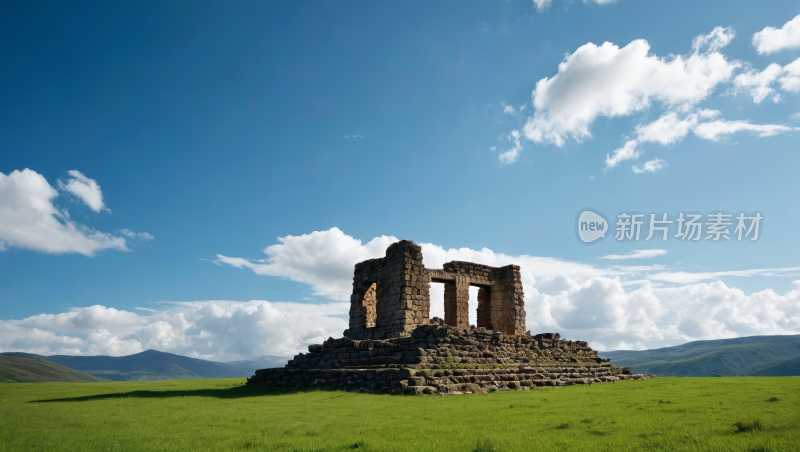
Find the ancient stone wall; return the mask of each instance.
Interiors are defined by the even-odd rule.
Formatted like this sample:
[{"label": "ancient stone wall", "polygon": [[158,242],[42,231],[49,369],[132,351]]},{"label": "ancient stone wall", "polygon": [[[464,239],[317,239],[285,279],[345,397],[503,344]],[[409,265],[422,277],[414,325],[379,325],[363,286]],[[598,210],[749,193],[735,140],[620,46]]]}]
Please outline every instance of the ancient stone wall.
[{"label": "ancient stone wall", "polygon": [[[539,334],[532,336],[525,329],[525,315],[520,268],[514,265],[494,267],[459,261],[445,263],[442,269],[425,269],[420,246],[406,240],[389,245],[384,258],[368,260],[355,265],[349,327],[340,339],[330,338],[323,343],[309,346],[309,353],[300,353],[283,368],[258,370],[248,381],[248,385],[275,387],[298,387],[321,386],[333,388],[411,394],[448,394],[471,393],[499,390],[525,390],[538,386],[559,386],[631,379],[646,379],[652,376],[627,375],[600,357],[584,341],[564,341],[556,334]],[[445,319],[430,318],[430,282],[444,283]],[[477,327],[469,326],[469,286],[478,286]]]},{"label": "ancient stone wall", "polygon": [[[478,326],[501,332],[507,335],[518,335],[525,334],[525,320],[524,299],[519,266],[513,265],[501,267],[493,267],[467,262],[454,261],[445,263],[442,270],[426,269],[432,281],[445,283],[445,324],[462,328],[468,327],[468,317],[469,286],[479,287],[478,304]],[[448,290],[456,294],[448,299]]]},{"label": "ancient stone wall", "polygon": [[356,264],[354,274],[349,327],[344,333],[347,337],[354,339],[376,339],[396,337],[407,335],[416,327],[428,323],[430,303],[429,296],[429,281],[422,263],[421,247],[409,241],[404,240],[393,244],[388,247],[384,258],[372,259]]},{"label": "ancient stone wall", "polygon": [[350,324],[344,335],[352,339],[381,339],[409,335],[417,326],[429,324],[430,308],[430,282],[444,283],[445,324],[462,328],[469,328],[469,286],[479,286],[479,326],[512,335],[525,334],[525,311],[519,266],[511,265],[498,268],[466,262],[449,262],[444,264],[442,269],[425,269],[421,247],[410,241],[404,240],[393,244],[387,249],[385,257],[365,261],[355,265],[350,313]]},{"label": "ancient stone wall", "polygon": [[284,368],[259,370],[247,381],[250,386],[304,387],[321,386],[339,389],[357,389],[402,394],[451,394],[484,392],[496,390],[524,390],[539,386],[559,386],[616,381],[630,379],[647,379],[651,376],[625,375],[587,346],[586,342],[561,340],[557,334],[542,334],[534,336],[506,336],[499,332],[479,328],[466,330],[443,325],[427,325],[416,328],[410,336],[379,341],[375,340],[354,341],[347,338],[329,339],[322,344],[309,346],[309,353],[296,355]]}]

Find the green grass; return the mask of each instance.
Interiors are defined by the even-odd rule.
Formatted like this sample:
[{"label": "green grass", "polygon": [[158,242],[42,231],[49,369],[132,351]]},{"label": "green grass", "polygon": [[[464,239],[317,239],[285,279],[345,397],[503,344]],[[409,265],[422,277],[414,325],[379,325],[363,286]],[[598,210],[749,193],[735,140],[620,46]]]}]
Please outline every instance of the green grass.
[{"label": "green grass", "polygon": [[318,391],[283,393],[244,387],[242,379],[139,382],[0,384],[0,450],[105,451],[157,451],[250,450],[291,451],[447,451],[591,451],[685,450],[800,451],[800,377],[717,378],[671,378],[474,395],[450,396],[397,396]]}]

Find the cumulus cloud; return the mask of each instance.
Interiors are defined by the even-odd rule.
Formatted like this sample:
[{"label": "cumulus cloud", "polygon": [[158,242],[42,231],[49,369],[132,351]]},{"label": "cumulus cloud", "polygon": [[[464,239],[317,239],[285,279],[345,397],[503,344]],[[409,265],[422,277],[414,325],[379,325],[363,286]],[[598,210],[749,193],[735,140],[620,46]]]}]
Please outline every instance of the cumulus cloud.
[{"label": "cumulus cloud", "polygon": [[726,45],[733,37],[733,29],[717,27],[709,34],[695,38],[692,53],[687,56],[678,55],[667,59],[649,54],[650,46],[646,40],[636,40],[621,48],[609,42],[598,46],[590,42],[580,47],[560,64],[556,76],[539,80],[533,93],[534,115],[528,119],[523,130],[527,138],[539,144],[551,143],[561,147],[569,137],[579,141],[591,137],[590,126],[599,117],[625,116],[647,109],[655,100],[668,107],[688,108],[707,98],[717,85],[729,79],[740,62],[727,60],[718,50]]},{"label": "cumulus cloud", "polygon": [[388,246],[398,240],[393,237],[385,236],[377,237],[365,244],[334,227],[326,231],[319,231],[299,236],[289,236],[277,238],[281,243],[267,247],[262,251],[268,256],[263,263],[240,258],[217,255],[217,262],[227,264],[239,268],[248,268],[260,275],[276,276],[311,285],[316,295],[335,300],[349,300],[352,281],[352,273],[356,263],[372,258],[383,257]]},{"label": "cumulus cloud", "polygon": [[162,303],[158,309],[146,309],[144,315],[97,305],[57,314],[44,314],[19,320],[0,321],[0,351],[17,351],[47,355],[57,354],[78,355],[126,355],[153,349],[199,358],[226,361],[269,355],[287,357],[306,350],[309,344],[322,342],[330,336],[339,336],[347,326],[348,303],[317,305],[254,300],[249,302],[227,301],[202,301]]},{"label": "cumulus cloud", "polygon": [[[384,257],[387,246],[399,240],[391,236],[377,237],[364,244],[335,227],[325,231],[317,231],[299,236],[278,237],[280,244],[269,246],[263,250],[268,256],[265,263],[243,258],[218,255],[216,262],[239,268],[247,268],[261,275],[276,276],[311,285],[316,295],[337,301],[349,301],[352,290],[352,277],[355,264],[364,260]],[[601,270],[589,265],[553,258],[529,256],[514,256],[494,252],[486,248],[479,251],[466,248],[446,250],[434,244],[422,243],[425,267],[430,268],[440,268],[446,262],[457,260],[474,262],[494,266],[499,266],[524,263],[523,277],[532,281],[539,277],[551,277],[564,274],[581,281],[587,278],[606,274]]]},{"label": "cumulus cloud", "polygon": [[96,181],[85,176],[77,170],[71,170],[67,173],[73,177],[65,183],[58,179],[58,185],[60,189],[67,191],[77,196],[89,206],[93,211],[97,212],[104,210],[110,211],[103,202],[102,192],[99,185]]},{"label": "cumulus cloud", "polygon": [[779,29],[769,26],[754,34],[752,39],[752,43],[760,54],[770,54],[781,50],[800,47],[800,14],[786,23]]},{"label": "cumulus cloud", "polygon": [[[648,250],[636,250],[620,255],[608,255],[601,257],[601,259],[614,260],[624,260],[631,259],[650,258],[660,256],[667,254],[667,250],[657,249],[652,249]],[[648,269],[652,269],[650,266]]]},{"label": "cumulus cloud", "polygon": [[506,105],[506,104],[501,102],[501,104],[504,108],[504,113],[507,114],[511,115],[515,115],[518,113],[517,112],[514,107],[510,105]]},{"label": "cumulus cloud", "polygon": [[798,334],[800,330],[800,290],[796,289],[782,296],[768,290],[748,295],[719,281],[711,283],[662,288],[647,284],[636,290],[626,291],[619,280],[602,277],[595,278],[579,283],[565,277],[547,286],[544,281],[526,290],[526,308],[529,328],[533,331],[560,331],[563,337],[590,340],[600,349],[630,348],[634,345],[643,348],[657,344],[667,345],[702,339],[716,339],[755,335],[784,334]]},{"label": "cumulus cloud", "polygon": [[[440,268],[447,261],[470,261],[492,266],[520,265],[529,329],[533,332],[558,331],[565,337],[591,341],[599,348],[619,348],[622,343],[640,347],[678,343],[696,339],[711,339],[753,334],[795,334],[800,331],[799,288],[781,297],[770,290],[748,295],[719,281],[678,287],[658,287],[662,284],[685,284],[731,276],[789,276],[799,268],[767,269],[709,273],[668,272],[664,265],[634,266],[615,265],[606,268],[554,258],[497,253],[486,248],[475,250],[467,248],[449,249],[430,243],[421,243],[426,268]],[[364,244],[335,229],[310,234],[301,240],[292,236],[278,240],[291,245],[272,249],[270,260],[292,263],[293,268],[302,269],[292,279],[299,281],[316,281],[315,290],[337,300],[347,300],[351,292],[353,261],[331,261],[327,250],[346,249],[365,258],[383,257],[386,248],[395,238],[380,237]],[[431,284],[431,316],[443,316],[443,288],[441,284]],[[637,250],[626,254],[604,256],[610,260],[616,260],[664,256],[666,250]],[[247,268],[254,262],[241,258],[227,258],[227,264]],[[473,302],[477,296],[473,290],[470,295]],[[471,308],[471,322],[476,321]],[[639,289],[625,290],[633,285]],[[372,245],[378,239],[381,246]],[[297,255],[298,259],[283,254]]]},{"label": "cumulus cloud", "polygon": [[800,57],[792,62],[782,67],[776,63],[771,64],[761,72],[753,69],[738,75],[733,79],[734,87],[734,93],[741,92],[748,92],[755,103],[759,103],[768,97],[776,103],[782,100],[781,94],[777,92],[773,85],[775,84],[779,85],[781,89],[787,92],[794,93],[800,92]]},{"label": "cumulus cloud", "polygon": [[[782,98],[777,89],[787,92],[800,92],[800,58],[783,67],[775,64],[760,72],[750,69],[734,77],[734,72],[743,66],[741,62],[726,57],[720,52],[736,37],[732,27],[716,27],[710,33],[693,38],[690,54],[660,57],[650,53],[650,45],[645,39],[634,40],[622,48],[608,41],[600,45],[587,43],[565,57],[556,74],[538,81],[532,94],[532,112],[522,128],[522,135],[537,144],[562,146],[570,139],[580,142],[592,137],[591,126],[599,118],[627,117],[658,106],[664,112],[655,121],[637,126],[634,133],[622,146],[607,154],[605,160],[605,172],[618,166],[621,162],[638,159],[644,154],[642,144],[653,143],[666,146],[681,142],[690,131],[700,138],[717,141],[724,136],[739,132],[749,132],[762,138],[795,130],[779,124],[753,124],[748,120],[724,120],[721,112],[698,107],[722,84],[733,82],[729,93],[748,92],[757,103],[769,98],[777,102]],[[632,168],[635,173],[656,172],[665,166],[664,160],[656,159]],[[517,159],[522,146],[516,146],[500,156],[504,164],[513,164]],[[541,2],[546,7],[550,2]]]},{"label": "cumulus cloud", "polygon": [[519,156],[522,149],[520,141],[521,133],[517,130],[515,130],[508,134],[507,139],[513,143],[512,148],[500,153],[498,157],[501,163],[506,165],[515,163]]},{"label": "cumulus cloud", "polygon": [[[67,211],[56,208],[52,201],[58,196],[58,191],[49,184],[43,176],[29,169],[16,170],[6,175],[0,172],[0,251],[9,247],[27,248],[48,253],[78,253],[90,256],[103,249],[114,249],[127,251],[126,242],[124,238],[97,231],[72,221]],[[77,194],[94,210],[98,211],[104,208],[99,188],[95,191],[92,184],[94,180],[76,177],[81,173],[71,172],[77,182],[68,189]],[[64,187],[70,187],[70,181]]]}]

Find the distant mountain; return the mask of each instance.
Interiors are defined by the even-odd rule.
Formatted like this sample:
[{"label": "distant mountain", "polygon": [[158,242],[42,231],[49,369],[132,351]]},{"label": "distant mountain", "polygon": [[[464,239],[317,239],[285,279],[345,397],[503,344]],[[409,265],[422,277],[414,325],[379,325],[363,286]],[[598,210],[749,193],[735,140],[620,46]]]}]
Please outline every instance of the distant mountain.
[{"label": "distant mountain", "polygon": [[23,353],[0,353],[0,383],[55,382],[97,382],[102,380],[90,375],[62,365],[51,362],[39,355]]},{"label": "distant mountain", "polygon": [[240,369],[246,372],[248,377],[254,374],[255,370],[268,368],[281,367],[287,364],[291,357],[267,356],[262,356],[247,360],[233,361],[224,363]]},{"label": "distant mountain", "polygon": [[152,350],[148,350],[137,354],[119,357],[103,356],[77,356],[57,355],[46,357],[49,361],[78,370],[102,379],[117,381],[140,381],[215,378],[239,378],[249,376],[253,374],[236,366],[223,363],[193,358]]},{"label": "distant mountain", "polygon": [[764,368],[757,371],[752,375],[761,376],[800,376],[800,358],[789,359],[776,365]]},{"label": "distant mountain", "polygon": [[647,373],[663,376],[676,376],[697,377],[701,376],[774,375],[800,375],[800,334],[791,336],[757,336],[707,341],[697,341],[673,347],[639,351],[620,351],[598,352],[599,356],[610,359],[615,366],[631,366],[633,373]]}]

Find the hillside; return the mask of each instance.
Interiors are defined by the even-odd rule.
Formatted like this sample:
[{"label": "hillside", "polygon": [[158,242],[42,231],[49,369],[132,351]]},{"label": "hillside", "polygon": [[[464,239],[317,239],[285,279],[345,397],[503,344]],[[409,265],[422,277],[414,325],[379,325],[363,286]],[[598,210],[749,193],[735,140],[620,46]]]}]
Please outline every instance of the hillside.
[{"label": "hillside", "polygon": [[764,368],[757,371],[752,375],[761,376],[800,376],[800,358],[789,359],[776,365]]},{"label": "hillside", "polygon": [[224,363],[242,370],[247,373],[247,376],[254,375],[255,370],[268,368],[283,367],[292,357],[288,357],[270,356],[267,355],[245,360],[227,362]]},{"label": "hillside", "polygon": [[249,376],[253,373],[228,364],[186,357],[153,350],[149,350],[136,354],[122,357],[100,356],[75,356],[57,355],[46,357],[49,361],[76,369],[99,378],[116,381],[144,381],[190,379],[215,378],[237,378]]},{"label": "hillside", "polygon": [[97,382],[102,380],[85,373],[49,361],[43,357],[34,354],[18,353],[0,353],[0,383],[54,382]]},{"label": "hillside", "polygon": [[697,341],[673,347],[639,351],[621,351],[599,352],[598,355],[604,358],[610,358],[612,363],[617,366],[629,366],[634,373],[648,373],[663,376],[683,376],[687,377],[753,375],[800,375],[800,335],[794,336],[758,336],[708,341]]}]

